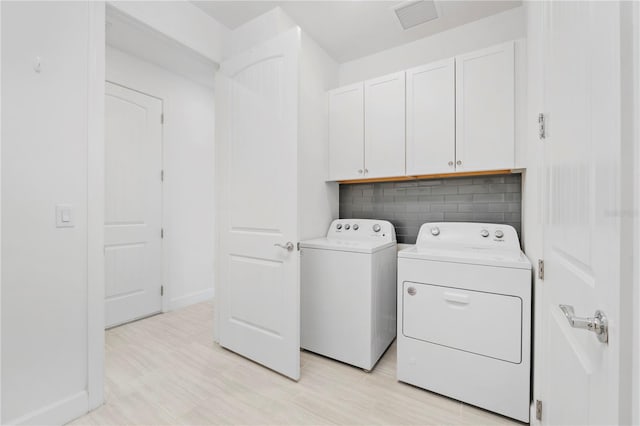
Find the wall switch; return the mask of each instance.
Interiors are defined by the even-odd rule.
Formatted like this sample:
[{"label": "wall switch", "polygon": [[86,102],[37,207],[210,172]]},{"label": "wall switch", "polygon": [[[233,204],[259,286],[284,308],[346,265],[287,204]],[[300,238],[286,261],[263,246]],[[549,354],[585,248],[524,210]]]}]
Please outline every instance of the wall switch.
[{"label": "wall switch", "polygon": [[76,225],[73,219],[72,206],[68,204],[56,204],[56,227],[60,228],[73,227]]}]

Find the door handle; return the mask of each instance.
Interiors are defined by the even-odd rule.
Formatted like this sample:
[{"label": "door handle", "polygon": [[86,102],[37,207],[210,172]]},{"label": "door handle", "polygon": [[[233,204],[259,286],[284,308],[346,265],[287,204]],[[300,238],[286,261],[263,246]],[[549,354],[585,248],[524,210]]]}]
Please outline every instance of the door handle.
[{"label": "door handle", "polygon": [[286,250],[290,252],[293,251],[294,247],[294,245],[292,242],[288,242],[284,244],[279,244],[277,243],[273,245],[276,246]]},{"label": "door handle", "polygon": [[598,340],[603,343],[608,343],[608,320],[605,314],[599,310],[596,311],[594,317],[579,317],[575,316],[574,307],[570,305],[558,305],[567,319],[571,327],[585,329],[594,332],[597,336]]}]

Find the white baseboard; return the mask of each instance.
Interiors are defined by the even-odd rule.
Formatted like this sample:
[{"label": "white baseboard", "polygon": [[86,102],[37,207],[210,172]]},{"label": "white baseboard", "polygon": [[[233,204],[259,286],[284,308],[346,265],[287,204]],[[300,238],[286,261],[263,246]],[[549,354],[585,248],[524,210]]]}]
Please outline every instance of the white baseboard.
[{"label": "white baseboard", "polygon": [[6,422],[6,424],[15,425],[63,425],[87,413],[88,411],[88,394],[86,389],[78,393],[39,409],[13,420]]},{"label": "white baseboard", "polygon": [[214,297],[214,289],[213,288],[191,293],[170,300],[169,310],[173,310],[189,306],[198,303],[210,300]]}]

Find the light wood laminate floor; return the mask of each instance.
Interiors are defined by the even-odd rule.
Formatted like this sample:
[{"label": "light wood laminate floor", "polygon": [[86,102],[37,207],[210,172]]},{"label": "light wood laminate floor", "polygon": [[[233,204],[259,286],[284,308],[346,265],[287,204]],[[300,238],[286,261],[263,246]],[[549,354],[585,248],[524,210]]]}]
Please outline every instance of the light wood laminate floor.
[{"label": "light wood laminate floor", "polygon": [[114,328],[106,332],[106,404],[71,424],[119,425],[130,424],[150,425],[181,424],[202,425],[211,424],[264,425],[290,424],[299,425],[341,424],[348,425],[476,425],[521,424],[445,397],[397,382],[395,378],[396,349],[394,343],[371,373],[307,352],[301,354],[301,380],[297,383],[224,349],[213,343],[213,304],[207,302]]}]

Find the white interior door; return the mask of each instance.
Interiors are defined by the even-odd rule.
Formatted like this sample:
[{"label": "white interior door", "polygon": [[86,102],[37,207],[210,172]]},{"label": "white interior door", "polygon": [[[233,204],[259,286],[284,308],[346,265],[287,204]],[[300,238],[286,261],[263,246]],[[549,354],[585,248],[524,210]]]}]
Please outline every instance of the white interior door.
[{"label": "white interior door", "polygon": [[106,86],[105,155],[105,267],[106,304],[105,309],[106,327],[112,326],[160,312],[162,302],[161,291],[162,279],[161,268],[162,184],[161,180],[162,158],[161,100],[108,82]]},{"label": "white interior door", "polygon": [[[543,306],[543,335],[542,376],[543,424],[567,425],[619,424],[619,348],[620,236],[620,202],[621,198],[620,173],[621,134],[620,129],[620,11],[618,2],[544,2],[545,11],[544,112],[548,118],[547,137],[544,141],[547,205],[544,227],[544,245],[545,267]],[[559,305],[572,305],[577,316],[592,317],[598,309],[604,312],[610,324],[608,343],[601,343],[594,332],[572,327]]]},{"label": "white interior door", "polygon": [[295,380],[299,378],[300,303],[297,241],[298,237],[297,103],[299,31],[295,28],[224,63],[217,81],[218,111],[218,127],[217,153],[219,200],[218,227],[218,256],[219,284],[216,291],[219,344]]}]

